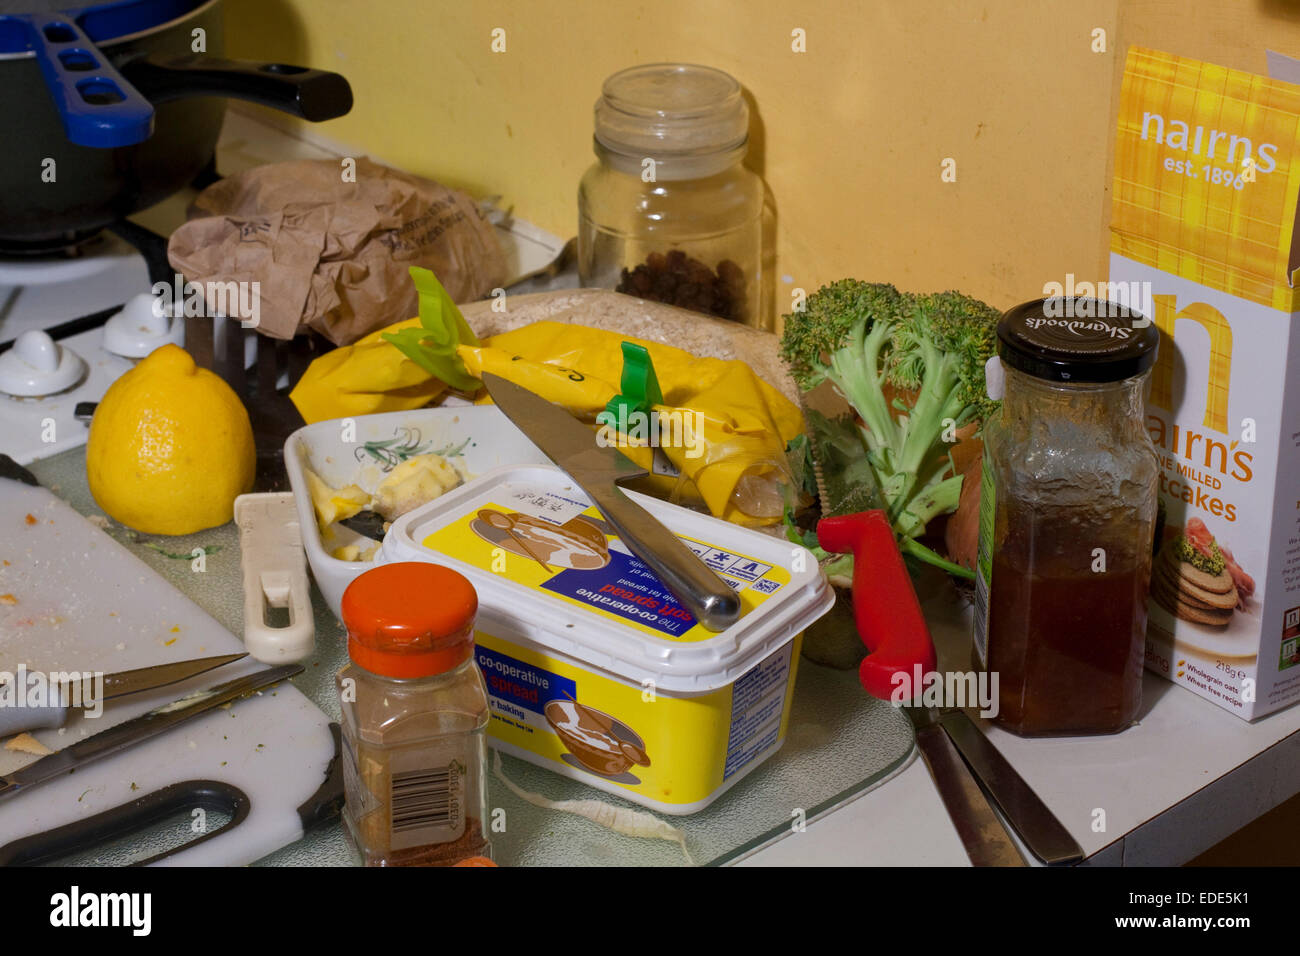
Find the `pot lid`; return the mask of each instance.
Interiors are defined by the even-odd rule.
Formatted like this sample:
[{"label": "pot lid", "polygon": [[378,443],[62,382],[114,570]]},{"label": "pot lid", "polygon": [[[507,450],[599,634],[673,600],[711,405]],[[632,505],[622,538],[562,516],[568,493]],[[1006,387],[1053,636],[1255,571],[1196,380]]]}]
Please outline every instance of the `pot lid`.
[{"label": "pot lid", "polygon": [[1116,382],[1144,373],[1154,364],[1159,338],[1157,329],[1148,317],[1124,304],[1085,297],[1059,297],[1029,301],[1005,312],[997,328],[998,352],[1001,361],[1018,370],[1044,380],[1066,383],[1101,383]]}]

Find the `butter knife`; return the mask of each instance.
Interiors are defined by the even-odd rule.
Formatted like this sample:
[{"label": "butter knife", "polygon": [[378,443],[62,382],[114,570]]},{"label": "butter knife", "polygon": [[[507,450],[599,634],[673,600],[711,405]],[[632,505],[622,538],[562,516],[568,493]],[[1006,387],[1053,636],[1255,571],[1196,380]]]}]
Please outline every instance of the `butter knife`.
[{"label": "butter knife", "polygon": [[650,569],[702,626],[711,631],[722,631],[740,618],[740,599],[727,583],[654,517],[624,494],[616,482],[643,477],[648,473],[615,448],[599,445],[594,432],[563,408],[499,376],[483,372],[482,382],[501,411],[585,492],[626,546]]},{"label": "butter knife", "polygon": [[302,665],[290,664],[264,669],[189,695],[106,729],[41,758],[10,774],[0,777],[0,800],[6,799],[91,762],[111,755],[149,739],[193,718],[264,687],[292,677],[303,670]]}]

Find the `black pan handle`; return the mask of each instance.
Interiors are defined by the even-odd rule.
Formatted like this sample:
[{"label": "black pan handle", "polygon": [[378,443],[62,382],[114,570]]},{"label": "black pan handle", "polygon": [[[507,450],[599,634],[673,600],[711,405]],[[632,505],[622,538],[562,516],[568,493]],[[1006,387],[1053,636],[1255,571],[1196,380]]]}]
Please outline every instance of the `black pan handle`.
[{"label": "black pan handle", "polygon": [[246,100],[316,122],[337,118],[348,113],[354,103],[349,82],[341,74],[280,63],[260,63],[222,59],[200,54],[181,56],[148,55],[120,65],[121,72],[146,98],[155,104],[188,97],[215,96]]}]

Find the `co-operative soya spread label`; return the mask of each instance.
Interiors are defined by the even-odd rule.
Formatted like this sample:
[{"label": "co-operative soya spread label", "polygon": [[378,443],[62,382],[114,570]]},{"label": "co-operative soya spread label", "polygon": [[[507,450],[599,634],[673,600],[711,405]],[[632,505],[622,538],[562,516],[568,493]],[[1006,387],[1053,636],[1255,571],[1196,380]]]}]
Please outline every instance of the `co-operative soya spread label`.
[{"label": "co-operative soya spread label", "polygon": [[[494,499],[475,504],[472,509],[424,537],[421,543],[427,548],[447,554],[483,570],[503,575],[509,580],[581,607],[600,617],[630,626],[648,636],[671,642],[696,642],[716,638],[718,634],[702,627],[655,576],[653,572],[621,543],[598,511],[584,501],[542,486],[514,483],[503,485]],[[791,581],[787,569],[683,535],[677,537],[740,594],[742,618]]]},{"label": "co-operative soya spread label", "polygon": [[546,650],[482,631],[476,633],[476,660],[486,679],[491,710],[490,734],[503,749],[632,800],[675,813],[699,809],[776,749],[785,733],[791,707],[799,641],[788,642],[729,685],[701,695],[677,697],[596,674]]},{"label": "co-operative soya spread label", "polygon": [[1142,307],[1162,333],[1145,418],[1158,453],[1164,521],[1152,573],[1146,665],[1249,720],[1300,698],[1300,336],[1296,334],[1296,220],[1300,181],[1300,87],[1151,50],[1134,48],[1128,52],[1118,121],[1112,215],[1110,277],[1112,294]]},{"label": "co-operative soya spread label", "polygon": [[[513,585],[507,590],[491,588],[485,578],[479,595],[482,602],[512,602],[492,615],[480,614],[474,655],[487,684],[491,712],[490,733],[499,748],[628,799],[672,813],[694,812],[778,749],[788,722],[798,661],[799,638],[786,639],[731,675],[700,673],[687,692],[667,691],[654,666],[666,653],[720,637],[701,627],[586,501],[543,481],[505,480],[450,506],[420,538],[421,545]],[[701,537],[677,536],[738,593],[742,604],[741,628],[766,601],[792,587],[792,570]],[[544,619],[548,610],[519,588],[581,610],[590,616],[574,625],[549,624],[575,638],[562,653],[521,622]],[[646,653],[632,652],[639,674],[611,662],[610,630],[622,628],[645,642]],[[573,656],[573,645],[585,643],[602,662],[597,666]]]}]

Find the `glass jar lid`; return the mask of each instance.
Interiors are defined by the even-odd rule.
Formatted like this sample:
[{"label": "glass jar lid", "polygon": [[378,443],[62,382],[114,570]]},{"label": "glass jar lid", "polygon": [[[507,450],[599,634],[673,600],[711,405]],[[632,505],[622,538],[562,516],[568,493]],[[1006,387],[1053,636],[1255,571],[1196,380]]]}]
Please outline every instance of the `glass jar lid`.
[{"label": "glass jar lid", "polygon": [[1104,383],[1124,380],[1147,371],[1155,362],[1159,337],[1157,329],[1148,318],[1120,303],[1084,297],[1056,297],[1026,302],[1007,311],[997,326],[999,357],[1009,366],[1043,380],[1070,383]]},{"label": "glass jar lid", "polygon": [[663,63],[632,67],[607,77],[595,107],[595,138],[600,145],[611,151],[639,157],[690,157],[730,151],[743,147],[748,137],[748,108],[738,82],[726,72],[701,65]]}]

